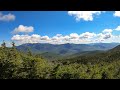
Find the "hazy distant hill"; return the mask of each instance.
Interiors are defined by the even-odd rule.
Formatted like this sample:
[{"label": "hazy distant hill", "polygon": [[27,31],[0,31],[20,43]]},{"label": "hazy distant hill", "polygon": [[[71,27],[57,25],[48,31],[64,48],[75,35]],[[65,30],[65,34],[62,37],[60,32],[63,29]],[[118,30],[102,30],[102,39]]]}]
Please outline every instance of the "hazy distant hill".
[{"label": "hazy distant hill", "polygon": [[117,46],[118,45],[120,44],[118,43],[100,43],[84,44],[68,44],[70,43],[57,45],[45,43],[41,44],[43,43],[30,44],[29,42],[28,44],[24,44],[19,46],[17,46],[17,49],[21,51],[26,53],[27,51],[28,53],[28,48],[30,49],[33,54],[38,54],[42,56],[47,59],[52,60],[61,58],[65,57],[65,58],[69,56],[69,57],[73,57],[81,55],[90,55],[96,53],[103,52],[101,51],[105,50],[103,51],[111,49]]},{"label": "hazy distant hill", "polygon": [[38,43],[34,44],[24,44],[16,47],[18,48],[16,49],[26,52],[29,47],[33,53],[41,53],[48,52],[52,52],[63,55],[68,54],[72,54],[84,51],[88,51],[101,50],[106,50],[111,49],[117,46],[118,45],[120,44],[118,43],[103,43],[89,44],[68,44],[70,43],[57,45],[51,44],[45,44]]},{"label": "hazy distant hill", "polygon": [[120,59],[120,45],[117,46],[109,50],[105,51],[87,51],[79,53],[74,54],[59,61],[62,61],[62,63],[67,63],[69,60],[69,63],[85,63],[83,64],[90,63],[95,63],[108,62],[119,61]]}]

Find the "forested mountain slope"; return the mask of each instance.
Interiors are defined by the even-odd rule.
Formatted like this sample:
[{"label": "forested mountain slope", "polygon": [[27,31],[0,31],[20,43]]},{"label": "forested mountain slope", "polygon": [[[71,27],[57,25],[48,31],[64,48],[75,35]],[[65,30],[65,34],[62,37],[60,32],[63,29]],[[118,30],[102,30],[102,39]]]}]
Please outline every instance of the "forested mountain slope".
[{"label": "forested mountain slope", "polygon": [[118,45],[120,44],[118,43],[99,43],[83,44],[69,44],[71,43],[57,45],[51,44],[45,43],[47,44],[43,43],[44,44],[40,43],[31,44],[27,43],[29,44],[25,44],[15,47],[20,51],[26,53],[27,53],[28,49],[34,54],[37,54],[44,57],[45,58],[49,60],[56,60],[62,58],[71,57],[75,57],[75,56],[92,54],[106,51],[107,50],[111,49],[117,46]]},{"label": "forested mountain slope", "polygon": [[55,60],[49,61],[45,59],[41,56],[41,57],[36,55],[29,51],[26,53],[21,52],[19,51],[14,47],[10,48],[4,47],[5,48],[0,47],[0,79],[120,79],[120,46],[118,46],[108,51],[97,53],[92,52],[94,53],[90,55],[88,55],[86,54],[70,58],[61,60]]},{"label": "forested mountain slope", "polygon": [[118,45],[120,44],[118,43],[103,43],[89,44],[69,44],[71,43],[57,45],[44,43],[43,44],[41,43],[30,44],[28,43],[29,44],[24,44],[16,47],[17,49],[21,51],[26,52],[28,48],[34,53],[38,53],[36,54],[41,53],[49,52],[52,53],[50,52],[65,56],[66,55],[70,55],[81,52],[86,51],[102,50],[108,50],[113,48],[117,46]]}]

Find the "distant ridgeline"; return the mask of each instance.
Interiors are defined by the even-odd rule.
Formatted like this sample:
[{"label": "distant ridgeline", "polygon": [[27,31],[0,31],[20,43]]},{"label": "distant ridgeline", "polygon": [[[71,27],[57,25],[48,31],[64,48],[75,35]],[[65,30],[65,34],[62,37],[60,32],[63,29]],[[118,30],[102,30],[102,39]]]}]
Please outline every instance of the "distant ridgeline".
[{"label": "distant ridgeline", "polygon": [[42,54],[44,56],[45,54],[49,54],[51,57],[51,54],[55,55],[56,57],[56,55],[63,56],[73,55],[77,53],[80,53],[78,54],[88,51],[95,51],[97,50],[102,51],[111,49],[117,46],[118,45],[120,44],[118,43],[102,43],[86,44],[72,44],[66,43],[68,44],[62,44],[58,45],[45,43],[37,43],[33,44],[27,43],[29,44],[24,44],[16,47],[17,49],[23,52],[26,52],[28,48],[30,49],[32,53],[38,54]]}]

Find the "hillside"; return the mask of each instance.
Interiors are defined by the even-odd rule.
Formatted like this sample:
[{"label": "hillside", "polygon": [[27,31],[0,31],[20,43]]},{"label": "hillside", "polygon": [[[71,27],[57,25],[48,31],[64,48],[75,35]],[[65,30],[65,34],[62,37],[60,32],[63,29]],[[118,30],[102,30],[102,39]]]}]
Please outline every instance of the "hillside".
[{"label": "hillside", "polygon": [[113,48],[117,46],[118,45],[120,44],[118,43],[103,43],[89,44],[68,44],[70,43],[57,45],[51,44],[46,44],[48,43],[44,44],[37,43],[35,44],[25,44],[18,46],[17,45],[17,49],[23,52],[27,52],[28,48],[30,49],[32,53],[39,54],[47,52],[51,53],[55,53],[63,56],[71,55],[73,54],[82,52],[87,51],[103,50],[108,50]]},{"label": "hillside", "polygon": [[[120,46],[118,46],[110,50],[102,52],[98,51],[92,51],[92,55],[90,52],[85,52],[81,55],[77,54],[77,56],[71,57],[70,57],[67,59],[65,58],[61,60],[50,60],[48,61],[45,59],[40,55],[36,54],[32,55],[30,52],[24,53],[19,51],[14,47],[10,48],[4,47],[6,48],[0,48],[0,79],[120,79]],[[43,54],[49,56],[47,52]],[[55,58],[57,56],[56,54]],[[49,60],[49,57],[48,58]]]},{"label": "hillside", "polygon": [[[104,51],[96,51],[84,52],[81,56],[81,52],[80,54],[78,53],[77,55],[73,55],[73,57],[69,57],[65,59],[61,60],[59,60],[53,63],[60,63],[62,66],[57,70],[61,70],[58,72],[57,73],[63,78],[76,78],[80,79],[78,78],[87,79],[119,79],[120,77],[120,46],[118,46],[110,50],[106,51],[102,52]],[[62,73],[59,72],[61,71]]]},{"label": "hillside", "polygon": [[57,60],[63,58],[61,55],[54,53],[48,52],[44,52],[46,53],[36,54],[35,55],[35,56],[44,58],[45,59],[50,61]]},{"label": "hillside", "polygon": [[74,62],[81,63],[85,63],[83,64],[92,63],[100,63],[104,61],[105,62],[111,62],[116,60],[120,60],[120,45],[119,45],[114,48],[107,51],[87,51],[80,53],[74,54],[70,56],[64,60],[65,59],[61,60],[60,59],[60,63],[61,61],[65,63],[69,61],[71,63],[76,63]]},{"label": "hillside", "polygon": [[97,54],[107,52],[103,50],[96,50],[94,51],[86,51],[80,52],[70,55],[68,55],[70,56],[65,58],[71,58],[79,56],[91,56]]}]

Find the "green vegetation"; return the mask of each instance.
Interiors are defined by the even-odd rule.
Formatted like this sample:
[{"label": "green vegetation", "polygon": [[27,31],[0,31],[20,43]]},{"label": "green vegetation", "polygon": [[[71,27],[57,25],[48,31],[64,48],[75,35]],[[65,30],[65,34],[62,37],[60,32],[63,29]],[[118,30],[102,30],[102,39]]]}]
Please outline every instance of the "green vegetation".
[{"label": "green vegetation", "polygon": [[[68,44],[70,43],[64,44],[56,45],[45,43],[39,43],[31,44],[27,43],[29,44],[24,44],[16,47],[17,49],[22,51],[23,52],[27,52],[28,48],[32,51],[31,52],[35,53],[36,54],[43,54],[45,55],[42,56],[46,56],[45,53],[47,52],[47,55],[48,53],[50,57],[49,58],[49,59],[53,59],[55,55],[56,57],[56,54],[58,58],[60,55],[60,57],[72,55],[78,53],[84,52],[85,51],[89,51],[102,50],[106,50],[111,49],[117,46],[118,45],[120,44],[118,43],[105,43],[89,44]],[[45,57],[47,58],[49,57]]]},{"label": "green vegetation", "polygon": [[[14,42],[12,43],[13,47],[10,48],[6,47],[5,41],[0,48],[0,79],[120,79],[120,46],[116,46],[118,47],[105,52],[102,52],[96,53],[96,51],[92,54],[88,55],[90,52],[86,54],[80,55],[78,54],[74,57],[65,58],[61,60],[47,60],[42,56],[40,55],[34,54],[29,50],[31,49],[27,49],[27,53],[24,53],[17,50]],[[49,57],[47,58],[49,59]]]}]

